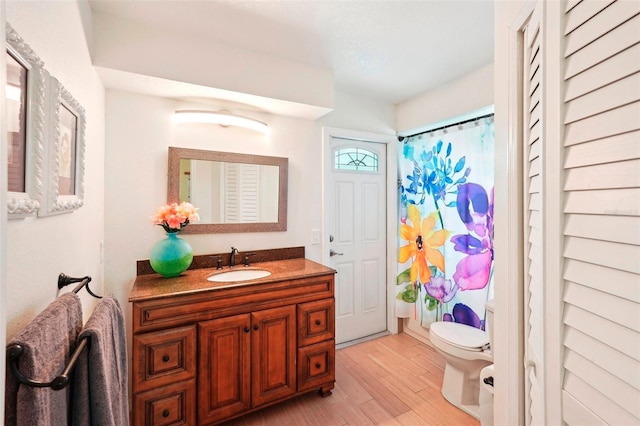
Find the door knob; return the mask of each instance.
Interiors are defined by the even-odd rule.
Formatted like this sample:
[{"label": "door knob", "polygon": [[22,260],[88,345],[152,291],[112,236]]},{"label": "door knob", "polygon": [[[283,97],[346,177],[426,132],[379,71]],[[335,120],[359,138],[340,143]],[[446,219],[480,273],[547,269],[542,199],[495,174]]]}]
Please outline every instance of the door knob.
[{"label": "door knob", "polygon": [[344,253],[339,253],[332,249],[330,249],[330,256],[340,255],[341,257],[343,254]]}]

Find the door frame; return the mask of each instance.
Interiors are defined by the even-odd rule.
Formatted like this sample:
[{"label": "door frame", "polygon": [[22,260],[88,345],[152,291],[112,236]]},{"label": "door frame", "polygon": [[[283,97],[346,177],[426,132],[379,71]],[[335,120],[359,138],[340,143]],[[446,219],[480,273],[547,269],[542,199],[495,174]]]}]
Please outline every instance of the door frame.
[{"label": "door frame", "polygon": [[398,334],[398,321],[395,314],[395,275],[397,263],[397,237],[398,233],[397,222],[397,148],[396,143],[398,142],[396,136],[330,127],[323,127],[322,148],[322,187],[321,192],[322,196],[321,239],[322,262],[325,266],[330,264],[328,242],[328,236],[326,228],[326,218],[329,213],[325,195],[328,177],[326,173],[326,162],[334,160],[327,155],[330,150],[332,137],[362,141],[366,142],[386,144],[386,165],[387,169],[386,184],[386,284],[386,316],[387,330],[393,334]]},{"label": "door frame", "polygon": [[497,383],[494,389],[494,424],[524,424],[525,413],[524,370],[524,260],[524,238],[522,180],[523,109],[522,92],[523,30],[536,5],[536,0],[523,0],[509,5],[508,26],[495,25],[496,52],[503,52],[494,58],[497,65],[494,80],[506,82],[506,90],[499,90],[496,84],[495,115],[495,154],[494,247],[496,253],[505,253],[505,256],[496,256],[494,271],[494,291],[496,308],[494,314],[494,364]]}]

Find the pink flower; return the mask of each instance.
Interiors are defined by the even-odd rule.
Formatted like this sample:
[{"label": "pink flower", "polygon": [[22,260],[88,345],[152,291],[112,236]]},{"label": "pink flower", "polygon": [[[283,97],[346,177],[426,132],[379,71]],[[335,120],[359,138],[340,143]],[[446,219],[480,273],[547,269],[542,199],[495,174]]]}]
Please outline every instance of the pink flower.
[{"label": "pink flower", "polygon": [[159,207],[152,219],[154,224],[162,226],[166,232],[170,233],[177,232],[190,223],[199,220],[198,209],[188,202],[183,202],[181,203],[172,203]]},{"label": "pink flower", "polygon": [[476,290],[484,288],[488,284],[491,272],[492,260],[492,251],[487,251],[482,253],[469,255],[461,260],[456,267],[456,271],[453,275],[454,281],[461,290]]}]

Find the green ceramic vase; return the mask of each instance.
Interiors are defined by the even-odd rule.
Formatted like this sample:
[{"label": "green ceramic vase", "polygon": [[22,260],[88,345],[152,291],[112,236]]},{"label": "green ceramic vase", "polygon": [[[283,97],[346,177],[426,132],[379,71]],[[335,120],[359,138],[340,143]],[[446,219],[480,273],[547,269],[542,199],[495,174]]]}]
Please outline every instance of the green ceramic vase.
[{"label": "green ceramic vase", "polygon": [[158,273],[166,277],[174,277],[178,276],[183,272],[191,265],[193,258],[193,254],[192,247],[184,240],[178,237],[177,233],[167,233],[167,237],[155,244],[151,251],[150,258],[151,267]]}]

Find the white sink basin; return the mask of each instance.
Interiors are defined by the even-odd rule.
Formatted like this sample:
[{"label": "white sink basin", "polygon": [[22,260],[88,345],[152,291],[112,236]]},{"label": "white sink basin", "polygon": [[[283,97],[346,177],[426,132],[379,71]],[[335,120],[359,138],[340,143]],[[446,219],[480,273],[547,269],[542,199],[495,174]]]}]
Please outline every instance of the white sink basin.
[{"label": "white sink basin", "polygon": [[208,281],[217,282],[227,282],[246,281],[265,277],[271,275],[271,271],[256,269],[239,269],[230,271],[216,274],[212,275],[207,278]]}]

